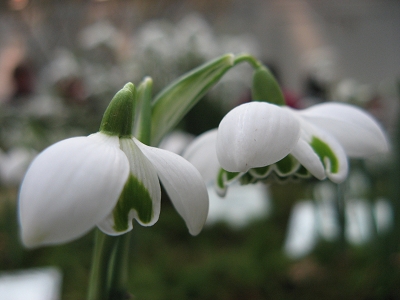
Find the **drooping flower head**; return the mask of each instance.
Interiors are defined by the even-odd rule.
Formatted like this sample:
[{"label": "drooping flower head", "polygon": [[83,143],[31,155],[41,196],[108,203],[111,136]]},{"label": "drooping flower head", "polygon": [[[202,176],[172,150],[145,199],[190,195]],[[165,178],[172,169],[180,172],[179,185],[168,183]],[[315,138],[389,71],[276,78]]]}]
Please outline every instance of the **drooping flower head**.
[{"label": "drooping flower head", "polygon": [[[267,100],[262,102],[258,101],[243,104],[230,111],[222,120],[217,130],[210,131],[198,137],[185,151],[184,157],[198,167],[206,181],[213,179],[216,183],[216,188],[220,195],[224,195],[229,184],[234,181],[239,180],[243,183],[250,183],[274,177],[282,180],[289,177],[303,178],[313,176],[321,180],[327,177],[333,182],[338,183],[344,181],[348,173],[348,157],[365,158],[371,155],[388,151],[389,145],[385,132],[373,117],[361,109],[347,104],[330,102],[319,104],[303,110],[294,110],[284,105],[283,97],[278,85],[267,70],[263,67],[256,71],[253,80],[253,98]],[[219,162],[219,166],[215,166],[204,170],[205,161],[201,158],[204,151],[208,152],[208,158]]]},{"label": "drooping flower head", "polygon": [[136,91],[133,84],[129,83],[114,96],[104,115],[99,132],[85,137],[75,137],[61,141],[49,147],[39,154],[31,164],[21,185],[19,196],[19,216],[22,241],[26,246],[31,247],[68,242],[85,234],[97,225],[104,232],[110,235],[119,235],[131,230],[133,218],[143,226],[153,225],[159,219],[161,194],[160,180],[179,214],[183,217],[191,234],[195,235],[200,232],[207,216],[208,208],[208,197],[206,188],[198,171],[188,162],[179,156],[167,151],[145,145],[131,135],[132,129]]}]

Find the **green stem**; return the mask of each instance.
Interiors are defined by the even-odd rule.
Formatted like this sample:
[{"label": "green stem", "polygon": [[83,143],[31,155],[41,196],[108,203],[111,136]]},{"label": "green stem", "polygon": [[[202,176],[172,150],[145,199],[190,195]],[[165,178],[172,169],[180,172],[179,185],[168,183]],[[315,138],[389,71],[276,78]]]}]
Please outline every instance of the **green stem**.
[{"label": "green stem", "polygon": [[253,76],[251,92],[252,90],[252,100],[266,102],[281,106],[285,106],[285,101],[284,96],[278,82],[274,76],[269,69],[265,66],[258,60],[252,56],[248,54],[242,54],[235,57],[234,62],[234,66],[240,63],[245,62],[249,63],[254,69]]},{"label": "green stem", "polygon": [[257,69],[263,66],[263,64],[254,57],[248,54],[243,54],[236,56],[234,59],[234,66],[243,62],[247,62],[248,63],[255,69]]},{"label": "green stem", "polygon": [[109,297],[110,300],[117,300],[130,299],[130,295],[127,288],[128,282],[128,266],[129,258],[128,260],[130,242],[131,232],[130,232],[117,237],[117,241],[114,253],[113,254],[113,259],[109,270],[110,276],[109,280],[110,284]]},{"label": "green stem", "polygon": [[107,299],[108,291],[108,268],[110,259],[112,255],[115,244],[115,239],[112,237],[104,234],[100,230],[96,229],[95,238],[95,245],[92,262],[92,266],[89,283],[89,288],[88,293],[87,300],[98,300]]},{"label": "green stem", "polygon": [[345,198],[344,200],[345,194],[345,185],[346,184],[342,183],[337,185],[337,198],[336,205],[337,213],[339,228],[339,239],[340,247],[344,250],[346,246],[345,227]]}]

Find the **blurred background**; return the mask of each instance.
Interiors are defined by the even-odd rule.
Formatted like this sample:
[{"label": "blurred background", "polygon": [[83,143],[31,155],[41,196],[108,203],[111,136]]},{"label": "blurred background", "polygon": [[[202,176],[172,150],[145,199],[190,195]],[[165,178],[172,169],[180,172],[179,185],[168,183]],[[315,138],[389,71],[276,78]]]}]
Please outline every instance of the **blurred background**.
[{"label": "blurred background", "polygon": [[[265,63],[275,74],[283,89],[288,105],[299,109],[324,101],[348,102],[366,109],[382,123],[392,142],[392,153],[363,161],[351,160],[351,172],[347,181],[339,186],[323,181],[288,182],[283,184],[233,186],[222,200],[210,188],[210,215],[205,228],[199,236],[192,237],[166,197],[162,201],[160,221],[151,228],[134,227],[132,247],[130,287],[136,299],[400,299],[400,255],[399,248],[400,226],[400,176],[398,114],[400,95],[400,2],[396,0],[185,0],[111,0],[95,1],[5,0],[0,2],[0,300],[28,299],[85,299],[92,253],[93,233],[66,245],[27,250],[20,244],[16,211],[18,188],[27,167],[36,154],[51,144],[64,138],[96,132],[105,108],[114,94],[128,81],[138,84],[146,75],[154,79],[154,95],[177,77],[197,66],[224,53],[251,53]],[[251,69],[244,64],[229,72],[187,116],[160,146],[179,153],[197,135],[218,125],[223,115],[235,106],[249,100]],[[30,295],[17,296],[24,291]]]}]

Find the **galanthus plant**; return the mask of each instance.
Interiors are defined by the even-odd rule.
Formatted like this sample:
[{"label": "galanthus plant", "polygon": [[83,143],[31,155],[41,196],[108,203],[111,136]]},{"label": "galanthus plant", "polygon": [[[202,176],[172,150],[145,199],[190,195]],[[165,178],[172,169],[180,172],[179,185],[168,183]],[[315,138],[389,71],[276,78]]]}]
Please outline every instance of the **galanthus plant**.
[{"label": "galanthus plant", "polygon": [[[238,179],[243,183],[250,183],[276,176],[280,178],[314,176],[319,179],[327,177],[335,182],[344,181],[348,170],[347,157],[362,157],[387,150],[388,145],[384,132],[373,118],[358,108],[342,104],[326,103],[301,111],[295,111],[285,106],[281,90],[270,72],[258,61],[250,55],[240,55],[226,54],[197,68],[174,81],[152,99],[152,80],[147,76],[137,88],[131,83],[126,84],[113,98],[105,112],[98,132],[86,137],[74,137],[59,142],[47,148],[36,157],[28,169],[21,185],[19,196],[19,217],[22,241],[27,248],[70,242],[98,226],[89,288],[88,299],[127,299],[127,277],[128,239],[134,218],[142,226],[150,226],[157,222],[160,212],[161,182],[178,213],[182,216],[191,234],[196,235],[200,232],[207,218],[208,208],[207,188],[203,180],[211,177],[217,181],[217,190],[223,196],[230,182]],[[204,134],[189,147],[184,156],[187,160],[175,154],[155,147],[161,140],[212,87],[233,67],[242,62],[249,62],[254,69],[252,93],[254,101],[237,107],[225,116],[218,129]]]},{"label": "galanthus plant", "polygon": [[152,146],[157,144],[166,133],[173,128],[188,111],[233,65],[233,54],[227,54],[201,66],[178,79],[163,90],[152,100],[152,80],[146,77],[137,89],[132,83],[128,83],[114,96],[105,112],[98,132],[85,137],[75,137],[63,140],[47,148],[36,157],[29,167],[22,182],[19,194],[19,215],[21,238],[24,245],[31,248],[68,242],[80,237],[97,226],[96,243],[94,252],[88,299],[126,299],[127,295],[127,233],[133,229],[132,223],[134,218],[140,225],[150,226],[157,222],[160,212],[161,182],[178,213],[182,216],[191,234],[196,236],[201,230],[208,214],[208,196],[206,187],[200,174],[195,167],[178,155]]},{"label": "galanthus plant", "polygon": [[[223,197],[230,183],[239,180],[243,183],[250,183],[273,178],[280,180],[287,178],[303,178],[313,176],[320,180],[328,178],[335,183],[341,183],[346,179],[348,172],[348,158],[365,158],[374,154],[387,152],[390,147],[385,133],[377,121],[368,113],[357,107],[342,103],[329,102],[318,104],[303,110],[296,110],[284,105],[283,96],[278,85],[267,69],[255,62],[256,68],[253,79],[252,96],[254,101],[240,105],[229,112],[223,119],[218,128],[202,134],[190,144],[182,155],[198,168],[206,182],[215,181],[217,192]],[[205,164],[205,160],[215,162],[212,164]]]}]

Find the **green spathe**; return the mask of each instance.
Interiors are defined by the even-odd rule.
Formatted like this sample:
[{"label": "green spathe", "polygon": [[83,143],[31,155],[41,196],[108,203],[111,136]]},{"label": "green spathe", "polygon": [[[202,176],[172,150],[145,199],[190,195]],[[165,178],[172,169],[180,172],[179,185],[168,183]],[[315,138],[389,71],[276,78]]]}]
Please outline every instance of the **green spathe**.
[{"label": "green spathe", "polygon": [[313,136],[310,144],[313,149],[317,154],[326,167],[328,167],[326,164],[326,160],[327,158],[330,162],[330,170],[328,170],[332,173],[338,173],[339,171],[339,163],[338,159],[333,151],[329,146],[329,145],[324,142],[318,138],[314,136]]},{"label": "green spathe", "polygon": [[206,92],[210,90],[227,71],[233,66],[234,60],[233,54],[227,54],[218,58],[199,67],[179,78],[168,86],[157,95],[152,105],[151,145],[156,145],[160,142],[161,138],[176,125],[193,106],[203,97]]},{"label": "green spathe", "polygon": [[263,66],[256,69],[253,74],[252,87],[252,99],[256,101],[263,101],[281,106],[285,105],[284,97],[280,87],[278,83],[270,71],[265,67]]},{"label": "green spathe", "polygon": [[149,223],[153,217],[153,213],[152,200],[150,195],[148,191],[144,185],[137,178],[130,174],[122,192],[118,201],[118,202],[113,211],[114,223],[114,230],[122,232],[128,229],[129,225],[129,214],[132,209],[136,211],[139,218],[141,222],[145,223]]},{"label": "green spathe", "polygon": [[132,83],[128,83],[119,91],[118,91],[111,101],[104,114],[101,123],[99,131],[106,134],[114,136],[123,137],[130,137],[132,134],[132,127],[133,117],[135,109],[136,91],[135,87]]}]

